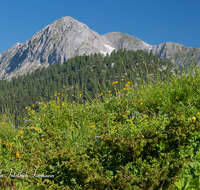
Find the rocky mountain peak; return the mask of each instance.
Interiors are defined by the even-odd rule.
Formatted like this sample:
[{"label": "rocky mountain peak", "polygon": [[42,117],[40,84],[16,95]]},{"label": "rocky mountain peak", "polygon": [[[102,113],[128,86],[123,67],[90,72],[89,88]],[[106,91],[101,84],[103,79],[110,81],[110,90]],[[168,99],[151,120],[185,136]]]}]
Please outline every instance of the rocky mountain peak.
[{"label": "rocky mountain peak", "polygon": [[[114,32],[102,35],[100,35],[96,32],[92,30],[86,25],[80,22],[69,16],[67,16],[59,19],[48,25],[39,31],[35,34],[29,39],[23,43],[17,43],[8,50],[0,53],[0,79],[6,79],[6,77],[9,81],[12,77],[25,74],[33,71],[39,67],[47,67],[53,64],[56,64],[60,61],[62,65],[63,62],[77,55],[82,55],[84,54],[89,55],[92,53],[100,53],[104,55],[109,54],[114,50],[122,49],[126,48],[128,50],[135,50],[141,49],[150,52],[150,51],[164,59],[168,59],[168,53],[165,47],[168,47],[175,54],[179,48],[187,52],[191,51],[191,48],[188,48],[179,44],[168,42],[158,45],[153,46],[133,36],[126,34],[118,32]],[[198,48],[196,54],[200,55],[200,48]]]},{"label": "rocky mountain peak", "polygon": [[67,16],[59,19],[50,24],[39,31],[28,40],[22,44],[18,43],[4,53],[7,56],[0,55],[0,78],[5,79],[5,75],[9,80],[14,76],[21,75],[28,72],[31,72],[41,66],[43,67],[47,67],[60,61],[62,63],[68,59],[73,57],[77,55],[81,55],[85,54],[88,55],[92,53],[99,52],[104,54],[109,53],[115,48],[110,47],[101,36],[97,33],[93,31],[86,25],[76,20],[71,17]]}]

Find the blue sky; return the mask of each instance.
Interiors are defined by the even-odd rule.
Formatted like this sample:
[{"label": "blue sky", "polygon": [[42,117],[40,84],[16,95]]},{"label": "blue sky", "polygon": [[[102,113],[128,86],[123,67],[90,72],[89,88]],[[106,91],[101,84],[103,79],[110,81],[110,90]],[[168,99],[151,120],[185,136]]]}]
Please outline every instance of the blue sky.
[{"label": "blue sky", "polygon": [[70,16],[79,21],[87,25],[91,29],[95,31],[101,35],[110,32],[118,32],[127,33],[140,39],[152,45],[155,45],[166,42],[176,42],[188,47],[200,47],[200,0],[33,0],[0,0],[0,53],[8,49],[18,42],[22,43],[29,39],[34,34],[49,24],[58,19],[65,16]]}]

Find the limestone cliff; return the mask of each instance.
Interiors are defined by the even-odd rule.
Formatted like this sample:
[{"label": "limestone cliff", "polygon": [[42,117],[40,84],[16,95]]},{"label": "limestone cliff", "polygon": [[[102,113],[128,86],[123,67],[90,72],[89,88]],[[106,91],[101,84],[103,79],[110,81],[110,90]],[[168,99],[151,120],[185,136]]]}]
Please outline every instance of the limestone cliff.
[{"label": "limestone cliff", "polygon": [[[28,72],[31,72],[39,67],[47,67],[60,61],[62,63],[67,60],[77,55],[82,55],[84,54],[89,55],[92,53],[102,53],[103,55],[110,54],[114,50],[122,49],[126,48],[128,50],[137,50],[141,49],[148,52],[152,51],[153,53],[158,55],[162,59],[169,59],[169,51],[164,48],[168,48],[172,53],[172,55],[176,57],[177,51],[180,50],[184,52],[191,52],[194,48],[186,47],[180,44],[168,42],[162,44],[156,45],[152,45],[148,44],[141,40],[137,38],[124,33],[116,32],[100,35],[92,30],[86,25],[76,20],[71,17],[67,16],[62,18],[55,21],[51,24],[39,31],[29,39],[23,43],[17,43],[12,47],[6,51],[0,53],[0,79],[6,79],[11,80],[12,77],[25,74]],[[195,52],[196,57],[195,64],[200,64],[200,59],[198,58],[200,54],[200,47]],[[177,62],[181,60],[176,59]]]}]

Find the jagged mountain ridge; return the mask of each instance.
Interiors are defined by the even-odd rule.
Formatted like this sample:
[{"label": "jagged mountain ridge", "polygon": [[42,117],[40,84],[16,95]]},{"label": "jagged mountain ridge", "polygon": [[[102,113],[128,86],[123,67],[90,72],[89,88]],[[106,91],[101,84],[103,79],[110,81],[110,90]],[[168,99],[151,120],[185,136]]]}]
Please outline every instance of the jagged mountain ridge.
[{"label": "jagged mountain ridge", "polygon": [[[168,48],[172,53],[176,57],[177,52],[179,49],[186,53],[191,52],[194,48],[186,47],[177,43],[168,42],[157,45],[151,45],[133,36],[126,34],[118,32],[114,32],[102,35],[100,35],[92,30],[86,25],[76,20],[71,17],[67,16],[62,18],[55,21],[38,32],[29,39],[23,43],[17,43],[6,51],[0,53],[0,79],[6,79],[11,80],[15,76],[22,75],[33,71],[39,67],[47,67],[60,61],[62,63],[67,60],[77,55],[82,55],[84,54],[89,55],[92,53],[102,53],[103,55],[110,54],[114,50],[122,49],[126,48],[128,50],[139,50],[139,49],[156,54],[162,59],[166,59],[170,58],[169,51],[163,48]],[[200,48],[197,48],[195,53],[196,57],[195,64],[200,64],[200,60],[197,58],[200,54]],[[181,61],[175,58],[176,62]]]},{"label": "jagged mountain ridge", "polygon": [[[112,47],[113,46],[116,50],[125,48],[128,50],[132,50],[136,51],[141,49],[149,53],[152,52],[153,54],[157,54],[159,58],[163,60],[173,58],[172,62],[176,68],[182,63],[186,64],[187,60],[192,57],[191,56],[193,50],[193,55],[195,55],[194,59],[194,63],[199,66],[200,66],[200,48],[195,48],[183,46],[183,45],[178,43],[168,42],[162,43],[158,45],[151,45],[135,37],[128,34],[117,32],[113,32],[107,34],[101,35],[105,37],[106,37]],[[183,53],[187,55],[181,58],[180,59],[180,55]]]}]

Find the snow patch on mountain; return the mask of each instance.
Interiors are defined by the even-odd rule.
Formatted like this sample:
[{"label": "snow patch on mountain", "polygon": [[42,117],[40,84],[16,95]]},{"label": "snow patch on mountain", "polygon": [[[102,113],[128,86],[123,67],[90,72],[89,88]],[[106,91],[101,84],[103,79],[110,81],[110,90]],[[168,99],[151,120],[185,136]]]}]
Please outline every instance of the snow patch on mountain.
[{"label": "snow patch on mountain", "polygon": [[114,48],[109,45],[104,45],[108,50],[110,53],[114,50],[116,49]]},{"label": "snow patch on mountain", "polygon": [[109,56],[114,49],[115,51],[115,48],[114,48],[109,45],[104,44],[104,46],[105,46],[107,51],[106,52],[100,51],[105,57],[108,52]]}]

